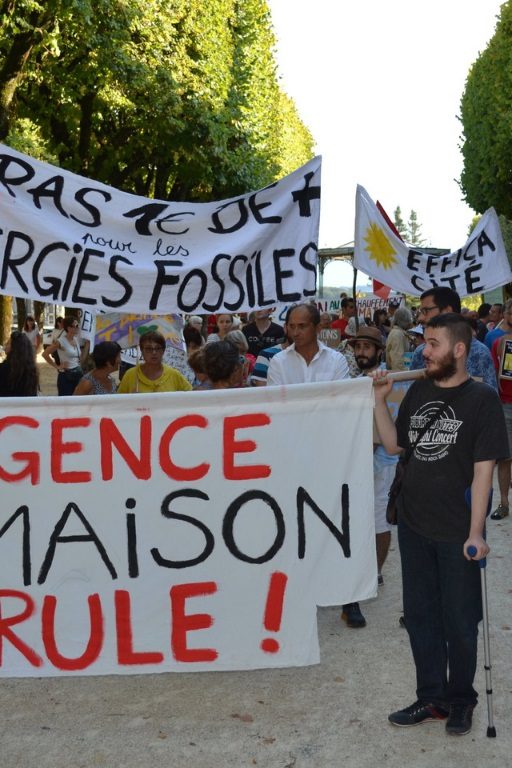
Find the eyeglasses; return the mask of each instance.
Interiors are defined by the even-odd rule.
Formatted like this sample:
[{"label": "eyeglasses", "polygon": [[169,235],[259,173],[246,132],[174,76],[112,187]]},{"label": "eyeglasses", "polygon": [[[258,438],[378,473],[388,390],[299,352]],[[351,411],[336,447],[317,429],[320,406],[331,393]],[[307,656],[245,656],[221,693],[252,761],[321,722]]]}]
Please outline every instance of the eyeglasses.
[{"label": "eyeglasses", "polygon": [[164,351],[162,347],[161,346],[153,345],[147,345],[141,348],[143,352],[162,352]]},{"label": "eyeglasses", "polygon": [[436,309],[440,309],[439,308],[437,305],[432,305],[434,306],[426,307],[420,307],[419,312],[419,314],[427,314]]}]

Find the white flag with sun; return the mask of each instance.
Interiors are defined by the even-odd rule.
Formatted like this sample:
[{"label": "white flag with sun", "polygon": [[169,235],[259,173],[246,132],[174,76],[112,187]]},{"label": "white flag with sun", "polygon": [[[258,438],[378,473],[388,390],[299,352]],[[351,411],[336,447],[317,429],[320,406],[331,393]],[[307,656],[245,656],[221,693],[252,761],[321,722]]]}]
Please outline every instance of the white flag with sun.
[{"label": "white flag with sun", "polygon": [[481,293],[485,290],[491,290],[512,281],[512,274],[504,245],[497,214],[492,207],[481,218],[465,244],[458,250],[449,254],[433,253],[406,243],[396,235],[364,188],[358,185],[356,196],[356,208],[354,266],[370,276],[399,292],[418,295],[433,287],[444,286],[454,289],[462,296]]}]

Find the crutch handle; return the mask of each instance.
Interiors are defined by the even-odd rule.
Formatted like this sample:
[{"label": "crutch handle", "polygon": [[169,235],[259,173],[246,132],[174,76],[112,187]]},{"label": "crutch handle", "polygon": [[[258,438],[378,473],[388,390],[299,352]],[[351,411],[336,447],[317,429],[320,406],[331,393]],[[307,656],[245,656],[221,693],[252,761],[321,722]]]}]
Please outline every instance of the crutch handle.
[{"label": "crutch handle", "polygon": [[[470,545],[467,550],[468,554],[470,557],[474,557],[477,553],[477,549],[474,545]],[[486,567],[486,558],[483,558],[478,561],[477,561],[480,568],[483,569]]]}]

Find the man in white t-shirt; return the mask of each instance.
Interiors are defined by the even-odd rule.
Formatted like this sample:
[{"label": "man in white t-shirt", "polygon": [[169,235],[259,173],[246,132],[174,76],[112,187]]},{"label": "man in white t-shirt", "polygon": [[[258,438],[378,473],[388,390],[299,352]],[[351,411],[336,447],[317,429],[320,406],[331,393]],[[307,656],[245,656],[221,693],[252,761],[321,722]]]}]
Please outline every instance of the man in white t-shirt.
[{"label": "man in white t-shirt", "polygon": [[320,323],[320,312],[314,304],[299,304],[290,311],[287,324],[287,333],[292,342],[290,346],[271,359],[268,369],[267,385],[294,384],[327,381],[349,378],[349,371],[347,362],[343,355],[335,350],[329,348],[317,339]]}]

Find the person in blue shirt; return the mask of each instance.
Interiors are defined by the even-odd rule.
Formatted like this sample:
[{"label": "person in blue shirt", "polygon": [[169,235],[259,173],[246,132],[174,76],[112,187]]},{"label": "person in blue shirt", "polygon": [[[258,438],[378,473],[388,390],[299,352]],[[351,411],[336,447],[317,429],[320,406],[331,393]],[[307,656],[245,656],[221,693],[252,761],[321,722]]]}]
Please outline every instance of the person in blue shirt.
[{"label": "person in blue shirt", "polygon": [[[460,315],[461,309],[460,297],[457,292],[450,288],[442,286],[429,289],[420,295],[419,321],[424,325],[437,315],[454,312]],[[496,375],[490,351],[484,344],[473,338],[467,359],[467,371],[471,376],[480,380],[498,390]],[[425,367],[423,352],[425,345],[421,344],[414,352],[411,365],[411,369],[419,369]]]},{"label": "person in blue shirt", "polygon": [[503,317],[499,324],[494,329],[488,330],[482,342],[491,350],[495,340],[504,334],[512,332],[512,300],[508,299],[503,306]]}]

